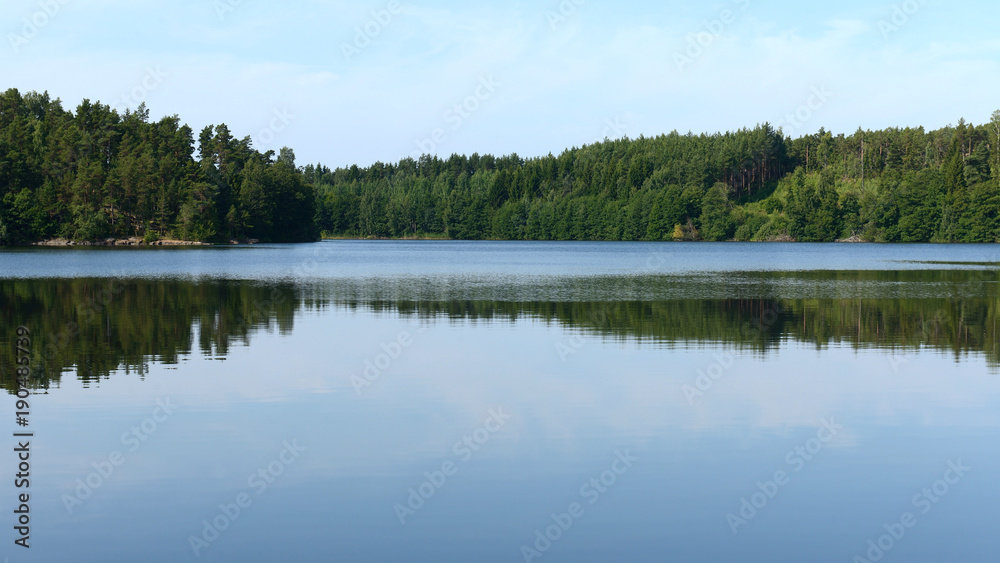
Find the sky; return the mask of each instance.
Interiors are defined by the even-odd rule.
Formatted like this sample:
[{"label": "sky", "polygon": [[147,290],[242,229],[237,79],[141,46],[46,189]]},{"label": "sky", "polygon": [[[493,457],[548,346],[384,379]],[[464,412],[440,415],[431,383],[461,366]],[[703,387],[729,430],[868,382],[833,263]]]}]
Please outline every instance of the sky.
[{"label": "sky", "polygon": [[426,153],[540,156],[609,138],[735,130],[767,122],[795,137],[825,128],[836,133],[891,127],[940,127],[964,120],[985,123],[1000,103],[1000,39],[994,29],[1000,7],[992,1],[946,2],[942,0],[803,2],[748,0],[696,2],[610,2],[595,0],[545,0],[536,3],[381,0],[359,2],[230,0],[12,0],[5,2],[0,51],[0,88],[47,92],[73,111],[84,98],[124,110],[146,102],[152,120],[177,115],[197,132],[207,125],[223,123],[262,151],[293,147],[299,164],[322,163],[332,168],[398,160]]}]

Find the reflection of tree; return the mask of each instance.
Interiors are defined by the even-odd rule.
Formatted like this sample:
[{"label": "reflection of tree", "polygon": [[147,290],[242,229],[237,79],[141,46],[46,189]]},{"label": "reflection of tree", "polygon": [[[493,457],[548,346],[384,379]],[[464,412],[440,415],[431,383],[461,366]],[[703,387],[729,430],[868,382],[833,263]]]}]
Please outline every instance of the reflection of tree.
[{"label": "reflection of tree", "polygon": [[[513,323],[520,319],[534,319],[614,340],[638,340],[683,347],[695,343],[728,345],[765,354],[787,339],[823,346],[839,343],[860,347],[930,347],[951,352],[958,358],[967,353],[985,353],[992,364],[1000,364],[997,327],[1000,293],[993,274],[978,272],[923,272],[754,274],[763,285],[751,289],[762,296],[773,292],[775,280],[793,279],[800,293],[824,298],[752,298],[730,299],[697,298],[608,300],[426,299],[408,300],[381,296],[384,286],[367,282],[333,282],[311,286],[229,281],[133,280],[0,280],[0,348],[13,350],[16,326],[23,325],[32,328],[37,387],[45,387],[69,370],[84,382],[101,378],[120,368],[143,372],[148,362],[175,363],[195,346],[206,354],[225,355],[234,341],[249,344],[254,331],[276,327],[281,334],[290,334],[297,311],[331,307],[420,317],[428,322],[469,320]],[[889,289],[875,298],[861,300],[826,297],[821,284],[831,282],[885,283]],[[0,361],[0,386],[14,390],[13,363]],[[906,283],[927,296],[915,296],[900,289]],[[959,295],[950,300],[935,295]]]},{"label": "reflection of tree", "polygon": [[[149,360],[176,364],[180,355],[190,353],[194,343],[204,352],[225,355],[234,340],[249,344],[251,332],[276,325],[281,333],[291,333],[295,309],[301,307],[296,289],[290,285],[266,286],[249,282],[217,282],[203,283],[176,281],[142,280],[115,281],[82,279],[78,280],[0,280],[0,327],[26,326],[32,329],[34,369],[39,386],[47,386],[50,378],[57,380],[64,371],[75,371],[78,378],[85,381],[108,377],[111,371],[121,367],[142,372]],[[13,373],[10,365],[0,364],[0,382],[5,389],[14,389]],[[0,345],[6,350],[13,349],[13,331],[5,331],[0,336]]]},{"label": "reflection of tree", "polygon": [[516,320],[520,318],[534,318],[614,339],[634,339],[680,346],[692,343],[721,344],[763,352],[776,348],[785,339],[811,343],[819,347],[842,343],[857,347],[900,348],[930,347],[954,352],[957,357],[968,353],[985,352],[992,363],[1000,363],[1000,351],[997,344],[997,321],[1000,298],[959,300],[933,299],[906,300],[784,299],[683,300],[644,302],[533,302],[521,303],[499,302],[369,302],[365,307],[378,311],[395,311],[430,318]]}]

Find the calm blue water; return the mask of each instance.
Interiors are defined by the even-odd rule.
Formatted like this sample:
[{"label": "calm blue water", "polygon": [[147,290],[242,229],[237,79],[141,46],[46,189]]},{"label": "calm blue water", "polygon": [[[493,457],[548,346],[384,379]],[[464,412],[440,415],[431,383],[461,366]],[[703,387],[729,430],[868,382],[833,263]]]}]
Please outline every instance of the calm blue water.
[{"label": "calm blue water", "polygon": [[37,277],[199,277],[249,280],[426,277],[498,281],[540,277],[594,276],[607,275],[622,276],[760,271],[864,270],[928,269],[936,263],[949,263],[949,268],[975,268],[977,263],[1000,264],[1000,249],[995,245],[956,245],[916,244],[912,245],[773,243],[715,243],[693,244],[606,242],[477,242],[455,241],[329,241],[311,245],[269,245],[201,248],[197,247],[109,249],[28,248],[0,250],[0,270],[6,278]]},{"label": "calm blue water", "polygon": [[[8,339],[18,324],[35,324],[40,358],[70,321],[90,328],[73,331],[48,359],[31,400],[31,550],[14,546],[14,396],[0,398],[0,423],[8,439],[3,455],[4,558],[20,561],[359,561],[512,562],[701,561],[786,562],[817,561],[996,562],[1000,557],[993,516],[1000,503],[1000,382],[996,356],[996,246],[881,245],[367,242],[344,241],[307,245],[152,250],[62,249],[0,250],[0,306]],[[6,374],[13,365],[10,340],[3,339]],[[109,279],[122,285],[94,306]],[[83,304],[97,312],[84,323],[77,317]],[[752,335],[739,328],[756,318]]]}]

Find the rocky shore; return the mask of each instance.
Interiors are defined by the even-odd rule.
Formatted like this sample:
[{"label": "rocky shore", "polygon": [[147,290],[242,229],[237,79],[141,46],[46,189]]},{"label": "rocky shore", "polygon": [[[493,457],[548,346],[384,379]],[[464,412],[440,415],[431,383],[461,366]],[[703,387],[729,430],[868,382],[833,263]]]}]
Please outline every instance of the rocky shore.
[{"label": "rocky shore", "polygon": [[[112,238],[95,241],[76,241],[65,239],[53,239],[31,243],[34,246],[64,247],[85,246],[109,247],[116,246],[211,246],[213,244],[201,242],[166,239],[146,242],[141,238],[134,237],[126,239],[116,239]],[[255,244],[259,241],[255,239],[243,240],[245,241],[232,240],[228,243],[233,245],[248,244]]]}]

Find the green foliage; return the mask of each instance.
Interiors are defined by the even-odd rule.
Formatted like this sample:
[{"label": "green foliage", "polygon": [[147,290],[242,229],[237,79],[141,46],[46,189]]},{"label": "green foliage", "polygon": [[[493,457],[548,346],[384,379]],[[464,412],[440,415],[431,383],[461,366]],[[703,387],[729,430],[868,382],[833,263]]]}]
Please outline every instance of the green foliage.
[{"label": "green foliage", "polygon": [[784,211],[785,204],[780,198],[776,197],[771,197],[764,201],[763,208],[764,212],[769,214]]},{"label": "green foliage", "polygon": [[873,241],[994,240],[1000,230],[996,198],[986,186],[1000,182],[1000,157],[1000,114],[981,128],[965,124],[929,132],[922,129],[892,129],[835,136],[825,130],[795,139],[783,138],[767,125],[716,135],[669,134],[656,137],[606,141],[538,158],[451,155],[446,161],[432,155],[386,164],[331,170],[321,165],[305,167],[305,178],[319,193],[318,223],[333,236],[364,237],[445,236],[464,239],[489,238],[523,240],[776,240],[827,241],[854,236]]},{"label": "green foliage", "polygon": [[964,239],[969,242],[984,243],[991,243],[1000,242],[1000,192],[994,182],[984,182],[972,187],[969,196],[969,203]]},{"label": "green foliage", "polygon": [[755,236],[770,220],[768,216],[762,215],[752,215],[746,219],[736,231],[734,235],[735,240],[743,242],[751,241],[755,240]]},{"label": "green foliage", "polygon": [[707,241],[722,241],[730,238],[735,228],[729,203],[727,187],[723,184],[717,184],[707,191],[701,202],[700,231],[703,239]]},{"label": "green foliage", "polygon": [[830,168],[823,169],[818,178],[807,180],[804,169],[799,167],[792,176],[787,213],[789,219],[791,236],[798,240],[808,242],[828,242],[834,240],[840,234],[842,211],[838,204],[838,199],[833,172]]},{"label": "green foliage", "polygon": [[261,153],[252,148],[250,138],[237,139],[224,124],[204,128],[197,136],[175,116],[151,123],[145,106],[121,115],[107,106],[85,100],[71,113],[46,95],[12,90],[0,93],[0,244],[18,244],[56,236],[84,239],[146,235],[213,242],[247,238],[284,242],[316,240],[320,231],[339,237],[448,237],[456,239],[570,240],[673,240],[679,226],[685,240],[772,240],[828,241],[853,236],[875,241],[996,241],[1000,235],[1000,110],[982,127],[964,123],[932,131],[908,128],[835,135],[824,130],[795,139],[785,138],[766,123],[751,129],[708,135],[670,133],[650,138],[609,140],[537,158],[451,155],[446,161],[434,156],[332,170],[320,164],[297,167],[292,149]]},{"label": "green foliage", "polygon": [[[320,226],[331,235],[348,237],[440,235],[463,239],[490,238],[545,240],[671,240],[675,225],[685,225],[686,236],[694,236],[701,224],[703,199],[710,187],[721,183],[734,197],[757,193],[765,183],[781,176],[788,163],[784,139],[767,124],[752,129],[717,135],[681,135],[676,132],[654,138],[608,141],[534,159],[522,159],[516,155],[497,158],[491,155],[452,156],[445,160],[432,156],[403,160],[394,165],[377,163],[367,168],[352,167],[331,170],[321,165],[305,166],[304,177],[318,192]],[[723,238],[730,238],[737,225],[722,221]]]},{"label": "green foliage", "polygon": [[121,115],[108,106],[84,100],[73,113],[63,109],[60,101],[38,93],[21,94],[13,88],[0,94],[0,244],[22,244],[56,236],[80,240],[133,237],[154,240],[165,237],[203,241],[219,241],[247,237],[268,241],[308,241],[318,239],[315,190],[294,166],[294,153],[286,147],[278,158],[252,149],[249,138],[236,140],[225,125],[205,128],[198,137],[199,160],[194,160],[194,133],[175,116],[151,123],[145,105]]},{"label": "green foliage", "polygon": [[756,242],[765,242],[779,239],[790,236],[790,223],[786,216],[780,215],[773,215],[768,218],[766,223],[757,230],[750,240]]}]

